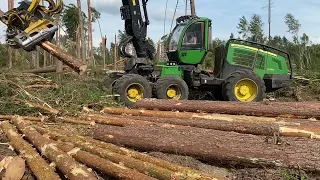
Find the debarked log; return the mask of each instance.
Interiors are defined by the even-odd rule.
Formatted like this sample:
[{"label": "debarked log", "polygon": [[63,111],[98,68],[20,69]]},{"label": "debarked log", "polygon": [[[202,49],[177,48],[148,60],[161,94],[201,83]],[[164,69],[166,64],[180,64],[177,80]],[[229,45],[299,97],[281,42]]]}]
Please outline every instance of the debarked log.
[{"label": "debarked log", "polygon": [[7,121],[1,123],[1,128],[2,130],[10,141],[10,145],[12,145],[14,149],[18,152],[20,156],[24,157],[28,166],[36,178],[40,180],[60,180],[60,177],[54,172],[54,168],[50,167],[50,166],[37,152],[33,147],[22,138],[11,124]]},{"label": "debarked log", "polygon": [[44,137],[19,116],[11,120],[19,130],[24,133],[27,139],[45,156],[51,161],[55,163],[57,167],[68,179],[75,180],[93,180],[97,179],[94,173],[90,170],[76,161],[66,153],[61,150],[57,148],[57,144],[53,141]]},{"label": "debarked log", "polygon": [[296,168],[299,166],[303,170],[320,173],[320,153],[318,150],[320,147],[320,143],[318,139],[313,139],[290,137],[268,137],[258,136],[213,130],[203,129],[194,129],[190,131],[175,129],[167,129],[159,127],[125,126],[127,127],[102,126],[95,131],[93,136],[95,139],[119,145],[123,145],[127,147],[136,148],[142,151],[154,151],[191,156],[210,163],[214,163],[230,165],[244,165],[256,167],[260,166],[273,167]]},{"label": "debarked log", "polygon": [[320,103],[310,102],[255,102],[251,103],[233,102],[206,101],[191,101],[183,100],[179,101],[173,100],[146,99],[144,99],[137,102],[136,105],[139,108],[148,109],[152,110],[153,109],[168,111],[176,110],[181,111],[194,112],[198,112],[217,113],[221,114],[242,115],[256,116],[275,117],[300,118],[320,118]]}]

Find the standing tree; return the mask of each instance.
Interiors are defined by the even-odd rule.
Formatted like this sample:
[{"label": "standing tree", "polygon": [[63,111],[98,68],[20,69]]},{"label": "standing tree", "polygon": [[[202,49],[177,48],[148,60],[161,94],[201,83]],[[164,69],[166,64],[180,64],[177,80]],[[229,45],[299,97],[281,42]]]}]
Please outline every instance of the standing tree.
[{"label": "standing tree", "polygon": [[239,21],[237,28],[238,28],[238,32],[241,36],[242,35],[243,40],[244,39],[247,39],[249,36],[249,24],[246,18],[244,17],[246,16],[243,16],[239,19],[240,23]]},{"label": "standing tree", "polygon": [[262,20],[261,16],[257,15],[258,14],[253,14],[253,15],[250,22],[249,26],[249,30],[251,35],[251,38],[253,38],[257,40],[257,42],[264,43],[265,41],[263,29],[264,24]]},{"label": "standing tree", "polygon": [[297,66],[299,70],[303,70],[303,69],[305,66],[303,58],[304,56],[305,45],[301,44],[300,41],[299,34],[301,26],[301,25],[299,22],[292,14],[288,13],[285,17],[285,22],[288,28],[288,32],[292,34],[293,36],[293,41],[296,47],[296,51],[298,59],[295,59],[296,63],[296,67]]}]

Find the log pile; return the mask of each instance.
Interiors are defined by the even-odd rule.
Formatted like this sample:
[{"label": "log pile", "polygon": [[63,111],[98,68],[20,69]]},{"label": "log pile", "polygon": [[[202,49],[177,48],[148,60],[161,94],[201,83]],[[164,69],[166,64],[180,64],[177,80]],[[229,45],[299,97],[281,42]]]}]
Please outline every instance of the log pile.
[{"label": "log pile", "polygon": [[[1,116],[1,128],[18,154],[25,159],[27,164],[35,176],[47,176],[53,179],[62,174],[69,179],[98,179],[96,172],[117,179],[228,179],[221,174],[207,173],[170,162],[139,152],[160,152],[191,157],[211,165],[234,168],[281,168],[302,171],[320,176],[320,123],[317,112],[320,104],[307,102],[297,103],[259,103],[241,104],[233,102],[185,101],[168,101],[147,99],[138,102],[139,109],[116,108],[106,107],[99,113],[88,112],[72,116],[63,115],[57,110],[38,108],[54,116],[46,117],[34,117],[9,115]],[[65,125],[76,126],[83,126],[89,129],[89,135],[80,135],[71,131],[62,130]],[[19,135],[24,133],[24,139]],[[48,165],[54,163],[54,168]],[[47,124],[56,124],[51,127]],[[72,173],[75,168],[77,173]]]},{"label": "log pile", "polygon": [[[91,138],[74,134],[70,134],[48,128],[43,128],[40,119],[41,118],[14,116],[0,116],[3,120],[0,125],[1,129],[10,141],[10,143],[18,154],[26,160],[28,166],[37,179],[75,179],[102,179],[97,176],[97,172],[107,176],[108,178],[140,180],[167,179],[202,179],[206,180],[213,179],[221,179],[221,177],[217,177],[189,168],[185,167],[131,150],[114,145],[95,140]],[[37,122],[41,123],[35,125],[30,122]],[[77,119],[73,122],[67,121],[67,123],[76,123]],[[21,133],[25,137],[23,139]]]}]

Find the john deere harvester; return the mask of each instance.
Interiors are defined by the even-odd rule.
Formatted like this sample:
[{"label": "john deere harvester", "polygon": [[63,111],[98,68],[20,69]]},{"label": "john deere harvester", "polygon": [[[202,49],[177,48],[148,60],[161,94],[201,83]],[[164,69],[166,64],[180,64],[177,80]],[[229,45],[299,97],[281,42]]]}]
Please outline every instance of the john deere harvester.
[{"label": "john deere harvester", "polygon": [[167,52],[169,61],[153,65],[148,58],[131,57],[126,64],[124,73],[113,73],[108,75],[108,80],[115,92],[120,95],[122,101],[128,106],[134,106],[136,101],[142,98],[175,99],[177,100],[188,99],[190,93],[194,91],[201,92],[212,92],[214,96],[219,97],[219,100],[249,102],[262,101],[266,92],[270,92],[290,85],[292,78],[292,71],[290,58],[289,54],[283,51],[260,43],[235,39],[231,39],[217,47],[215,51],[214,68],[214,72],[200,70],[198,66],[203,63],[209,49],[211,41],[211,20],[207,18],[184,16],[177,19],[177,24],[170,36]]}]

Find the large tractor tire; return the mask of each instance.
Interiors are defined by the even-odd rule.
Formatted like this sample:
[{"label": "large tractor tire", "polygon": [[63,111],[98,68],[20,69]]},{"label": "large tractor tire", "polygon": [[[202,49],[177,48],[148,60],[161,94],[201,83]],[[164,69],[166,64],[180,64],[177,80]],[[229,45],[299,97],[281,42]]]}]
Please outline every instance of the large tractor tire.
[{"label": "large tractor tire", "polygon": [[135,74],[127,74],[118,79],[115,84],[113,88],[115,93],[119,94],[120,96],[121,102],[122,102],[128,107],[135,107],[136,102],[141,99],[146,98],[151,98],[152,96],[152,89],[150,84],[147,80],[147,79],[139,75]]},{"label": "large tractor tire", "polygon": [[113,72],[112,73],[108,73],[105,78],[103,82],[103,86],[106,88],[112,88],[114,85],[117,79],[118,79],[122,76],[117,73]]},{"label": "large tractor tire", "polygon": [[263,101],[265,94],[266,89],[264,81],[260,78],[257,74],[250,70],[242,69],[244,70],[240,70],[236,71],[229,76],[225,81],[222,87],[222,91],[223,97],[225,101],[230,101],[251,102],[258,102]]},{"label": "large tractor tire", "polygon": [[187,100],[189,96],[189,89],[186,83],[183,79],[176,77],[163,77],[165,78],[161,78],[156,82],[155,87],[155,96],[158,98],[156,99],[181,100]]}]

